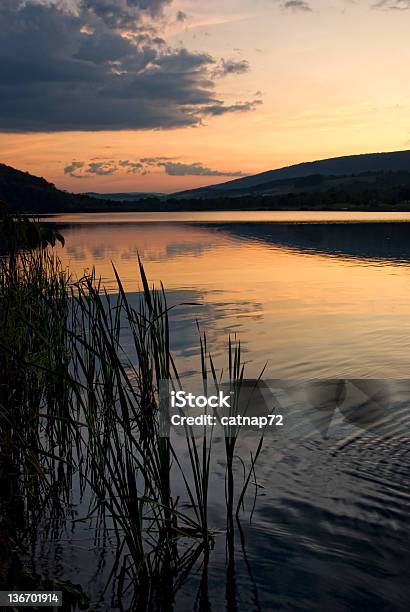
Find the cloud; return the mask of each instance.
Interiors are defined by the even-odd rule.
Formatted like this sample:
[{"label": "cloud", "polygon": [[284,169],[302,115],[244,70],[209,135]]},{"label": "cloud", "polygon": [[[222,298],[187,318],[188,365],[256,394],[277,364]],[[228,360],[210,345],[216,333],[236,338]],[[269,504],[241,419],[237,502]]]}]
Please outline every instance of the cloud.
[{"label": "cloud", "polygon": [[64,167],[64,174],[68,175],[74,178],[83,179],[92,174],[102,176],[112,175],[118,171],[118,164],[112,160],[108,161],[91,161],[87,162],[81,161],[73,161],[68,165]]},{"label": "cloud", "polygon": [[117,163],[120,167],[127,168],[127,172],[136,174],[143,173],[144,169],[144,164],[140,162],[132,162],[128,160],[121,160]]},{"label": "cloud", "polygon": [[241,60],[237,60],[231,59],[228,60],[222,59],[220,63],[214,72],[214,76],[225,76],[233,74],[241,74],[245,73],[249,71],[249,63],[246,59]]},{"label": "cloud", "polygon": [[178,10],[176,15],[176,19],[177,21],[182,23],[186,21],[187,17],[188,17],[186,13],[180,10]]},{"label": "cloud", "polygon": [[173,158],[162,156],[155,157],[147,157],[132,161],[130,160],[120,160],[90,161],[86,162],[82,161],[73,161],[64,168],[64,173],[69,175],[74,178],[86,178],[93,174],[100,176],[106,176],[116,174],[122,170],[132,174],[145,175],[149,173],[153,168],[162,168],[167,175],[172,176],[215,176],[238,177],[245,175],[240,171],[221,171],[210,168],[204,165],[200,162],[187,163],[172,161]]},{"label": "cloud", "polygon": [[83,178],[83,175],[80,174],[80,175],[76,173],[79,169],[83,168],[85,162],[81,161],[72,161],[70,164],[65,167],[64,168],[64,174],[67,174],[75,178]]},{"label": "cloud", "polygon": [[158,157],[149,157],[141,158],[141,162],[145,164],[152,165],[156,165],[161,162],[167,161],[173,159],[169,157],[160,156]]},{"label": "cloud", "polygon": [[102,20],[108,27],[131,29],[138,27],[142,19],[148,16],[153,18],[161,15],[163,10],[167,5],[171,4],[172,0],[75,0],[74,5],[79,12],[86,16],[96,16]]},{"label": "cloud", "polygon": [[107,162],[90,162],[86,171],[87,173],[101,176],[105,176],[114,174],[118,169],[117,165],[112,161]]},{"label": "cloud", "polygon": [[203,115],[210,115],[217,116],[222,115],[227,113],[238,112],[246,112],[254,110],[263,103],[262,100],[257,99],[247,102],[239,102],[229,106],[225,105],[221,102],[218,102],[217,104],[209,106],[203,110]]},{"label": "cloud", "polygon": [[410,0],[382,0],[373,5],[374,9],[397,10],[399,11],[410,10]]},{"label": "cloud", "polygon": [[237,177],[244,176],[243,172],[228,172],[215,170],[205,166],[199,162],[195,162],[191,164],[176,162],[166,162],[161,164],[165,168],[165,173],[171,176],[216,176]]},{"label": "cloud", "polygon": [[312,10],[310,6],[306,1],[302,0],[288,0],[282,3],[283,8],[295,11],[309,12],[313,11]]},{"label": "cloud", "polygon": [[[221,100],[214,94],[217,80],[224,72],[215,73],[215,66],[224,66],[209,54],[190,51],[184,48],[173,49],[164,42],[156,28],[164,19],[163,10],[171,0],[73,0],[40,2],[33,0],[0,0],[0,58],[2,67],[0,81],[0,132],[23,132],[85,130],[164,129],[201,125],[203,116],[220,115],[239,110],[238,105]],[[225,73],[239,74],[249,69],[244,59],[242,65],[225,63]],[[252,103],[246,103],[241,110],[252,110]]]}]

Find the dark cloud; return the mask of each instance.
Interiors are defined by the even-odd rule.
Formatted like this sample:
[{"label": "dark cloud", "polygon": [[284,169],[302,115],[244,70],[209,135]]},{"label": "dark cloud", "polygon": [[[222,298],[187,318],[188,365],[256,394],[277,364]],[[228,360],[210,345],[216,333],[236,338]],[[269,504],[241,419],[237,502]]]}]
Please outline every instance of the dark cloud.
[{"label": "dark cloud", "polygon": [[[33,0],[0,0],[0,56],[2,68],[0,75],[0,131],[20,132],[31,131],[142,129],[171,128],[200,125],[203,116],[250,110],[255,107],[253,102],[227,104],[215,96],[215,80],[219,77],[215,73],[216,60],[208,54],[169,48],[155,30],[155,19],[159,17],[169,0],[66,0],[65,6],[71,6],[71,10],[63,10],[61,2],[38,3]],[[249,68],[244,60],[235,64],[225,63],[225,73],[241,73]]]},{"label": "dark cloud", "polygon": [[164,167],[166,174],[173,176],[215,176],[238,177],[245,175],[241,172],[227,172],[215,170],[207,167],[199,162],[195,162],[191,164],[176,162],[167,162],[160,164]]},{"label": "dark cloud", "polygon": [[98,17],[110,28],[129,29],[139,28],[141,20],[146,16],[156,17],[162,13],[163,8],[167,5],[171,4],[172,0],[78,0],[74,3],[78,11],[86,17],[90,15]]},{"label": "dark cloud", "polygon": [[160,156],[158,157],[149,157],[141,158],[141,160],[140,160],[143,164],[152,165],[157,165],[165,161],[168,161],[173,159],[169,157]]},{"label": "dark cloud", "polygon": [[302,0],[288,0],[284,2],[283,1],[282,6],[286,9],[292,10],[294,11],[311,12],[312,10],[310,6],[306,1]]},{"label": "dark cloud", "polygon": [[82,161],[72,161],[71,164],[67,165],[64,169],[64,174],[67,174],[75,178],[83,178],[83,175],[79,174],[76,174],[76,172],[84,167],[84,162]]},{"label": "dark cloud", "polygon": [[214,72],[214,76],[225,76],[233,74],[241,74],[245,73],[249,71],[249,63],[246,59],[241,60],[237,60],[231,59],[228,60],[222,59],[220,63]]},{"label": "dark cloud", "polygon": [[247,112],[253,110],[258,106],[262,104],[262,100],[256,99],[256,100],[245,102],[239,102],[232,105],[224,105],[223,103],[219,102],[213,105],[210,105],[203,110],[204,115],[218,116],[226,113],[239,112]]},{"label": "dark cloud", "polygon": [[74,178],[81,179],[93,174],[95,175],[104,176],[111,175],[117,172],[119,166],[112,160],[108,161],[91,161],[87,162],[81,161],[73,161],[64,168],[64,173]]},{"label": "dark cloud", "polygon": [[176,19],[177,21],[182,23],[186,21],[187,17],[188,17],[186,13],[180,10],[178,10],[176,15]]},{"label": "dark cloud", "polygon": [[117,162],[113,160],[97,161],[91,161],[87,162],[81,161],[73,161],[64,168],[64,173],[76,178],[86,178],[91,174],[102,176],[112,175],[123,169],[128,173],[143,175],[148,174],[152,168],[163,168],[166,174],[170,176],[215,176],[238,177],[245,175],[240,171],[232,172],[215,170],[203,165],[201,162],[187,163],[172,161],[171,157],[159,156],[157,157],[147,157],[132,161],[130,160],[120,160]]},{"label": "dark cloud", "polygon": [[105,176],[114,174],[118,170],[118,166],[112,161],[107,162],[90,162],[86,171],[87,173],[101,176]]},{"label": "dark cloud", "polygon": [[128,173],[132,173],[137,174],[144,173],[144,164],[140,162],[134,162],[127,160],[120,160],[119,162],[119,166],[123,168],[126,168]]},{"label": "dark cloud", "polygon": [[373,8],[377,9],[396,10],[401,11],[410,10],[410,0],[382,0],[373,5]]}]

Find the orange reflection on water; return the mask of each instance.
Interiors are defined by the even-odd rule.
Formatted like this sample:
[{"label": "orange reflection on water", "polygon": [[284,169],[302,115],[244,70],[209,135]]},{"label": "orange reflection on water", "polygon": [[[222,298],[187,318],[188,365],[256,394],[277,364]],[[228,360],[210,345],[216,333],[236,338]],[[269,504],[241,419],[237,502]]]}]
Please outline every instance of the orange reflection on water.
[{"label": "orange reflection on water", "polygon": [[[194,301],[202,303],[208,314],[202,320],[216,343],[221,343],[229,331],[238,331],[243,339],[249,358],[259,366],[267,359],[270,364],[270,375],[291,377],[312,376],[353,376],[394,377],[407,376],[410,351],[410,268],[402,262],[363,258],[305,250],[287,245],[270,244],[256,235],[246,235],[228,226],[160,222],[156,223],[82,223],[67,225],[63,230],[67,245],[59,253],[76,277],[94,266],[110,290],[116,290],[111,261],[116,267],[127,291],[138,291],[137,254],[143,260],[148,278],[157,285],[161,280],[171,292],[192,292]],[[191,316],[202,316],[195,311]]]}]

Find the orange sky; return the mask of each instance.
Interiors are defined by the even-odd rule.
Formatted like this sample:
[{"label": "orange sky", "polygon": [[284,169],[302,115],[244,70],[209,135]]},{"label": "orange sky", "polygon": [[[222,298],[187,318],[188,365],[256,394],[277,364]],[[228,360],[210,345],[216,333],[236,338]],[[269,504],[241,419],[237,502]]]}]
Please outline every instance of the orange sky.
[{"label": "orange sky", "polygon": [[[229,180],[230,176],[169,176],[162,165],[150,166],[144,175],[131,173],[117,165],[121,159],[134,162],[147,157],[165,157],[178,164],[200,164],[209,169],[229,173],[241,172],[250,174],[297,162],[355,153],[410,149],[410,124],[409,119],[410,85],[407,72],[410,61],[410,44],[408,34],[410,11],[404,10],[410,3],[398,0],[395,11],[388,7],[376,9],[366,0],[353,3],[346,0],[311,0],[309,10],[289,10],[272,0],[209,0],[204,7],[194,0],[180,0],[169,6],[167,12],[183,11],[188,17],[181,23],[164,19],[162,34],[170,46],[208,53],[217,59],[248,60],[249,72],[225,76],[216,82],[216,94],[229,104],[259,98],[264,101],[253,110],[206,118],[202,126],[163,130],[84,131],[0,134],[1,161],[20,169],[43,176],[61,188],[76,192],[159,191],[169,192]],[[115,172],[105,176],[79,171],[83,178],[75,178],[63,170],[74,161],[82,162],[84,170],[92,160],[116,167]]]}]

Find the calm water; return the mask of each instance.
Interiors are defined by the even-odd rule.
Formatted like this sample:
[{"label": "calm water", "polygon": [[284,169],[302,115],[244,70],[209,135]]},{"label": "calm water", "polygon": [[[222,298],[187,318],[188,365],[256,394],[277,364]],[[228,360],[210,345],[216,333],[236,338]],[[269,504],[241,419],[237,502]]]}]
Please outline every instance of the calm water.
[{"label": "calm water", "polygon": [[[174,350],[182,372],[196,367],[190,360],[198,345],[195,319],[207,334],[215,356],[224,351],[228,334],[238,333],[246,350],[250,370],[254,374],[267,362],[267,376],[276,378],[335,377],[407,378],[410,364],[410,226],[410,214],[338,213],[240,213],[233,213],[208,213],[192,214],[94,214],[58,216],[55,220],[60,226],[67,241],[60,254],[75,276],[94,266],[110,289],[115,290],[111,261],[117,268],[128,292],[137,292],[139,288],[136,260],[138,252],[144,263],[149,280],[157,284],[163,282],[173,304],[195,302],[199,306],[181,307],[174,314]],[[344,218],[353,221],[349,223],[334,222]]]},{"label": "calm water", "polygon": [[[188,376],[199,369],[197,319],[221,368],[229,334],[239,334],[246,352],[248,375],[256,375],[267,361],[266,377],[288,379],[329,378],[410,379],[410,215],[355,213],[213,213],[157,215],[138,214],[62,215],[48,220],[58,224],[67,241],[60,254],[75,276],[94,266],[108,288],[115,291],[111,262],[115,264],[130,295],[137,300],[139,288],[136,259],[139,252],[151,282],[163,281],[172,304],[180,305],[172,313],[173,352],[180,372]],[[366,433],[346,423],[334,422],[334,436],[315,435],[287,442],[267,439],[256,471],[260,488],[252,525],[244,525],[246,555],[237,538],[235,564],[226,566],[224,539],[218,543],[210,558],[208,605],[199,609],[214,610],[405,611],[410,607],[409,477],[408,408],[406,396],[390,400],[400,406],[400,418],[392,435]],[[78,523],[67,537],[68,545],[55,547],[55,562],[62,574],[77,582],[81,571],[84,588],[97,597],[99,580],[104,574],[104,564],[98,565],[99,549],[94,543],[92,530]],[[211,494],[211,524],[224,528],[223,471],[217,455],[223,451],[219,443],[213,472],[216,483]],[[176,597],[175,610],[193,610],[201,578],[201,568],[194,570]],[[255,448],[255,441],[251,434],[242,440],[239,452],[244,458]],[[236,584],[236,589],[226,590],[226,584]],[[106,601],[100,608],[113,609]],[[391,381],[392,388],[403,383]],[[294,402],[304,402],[294,394]]]}]

